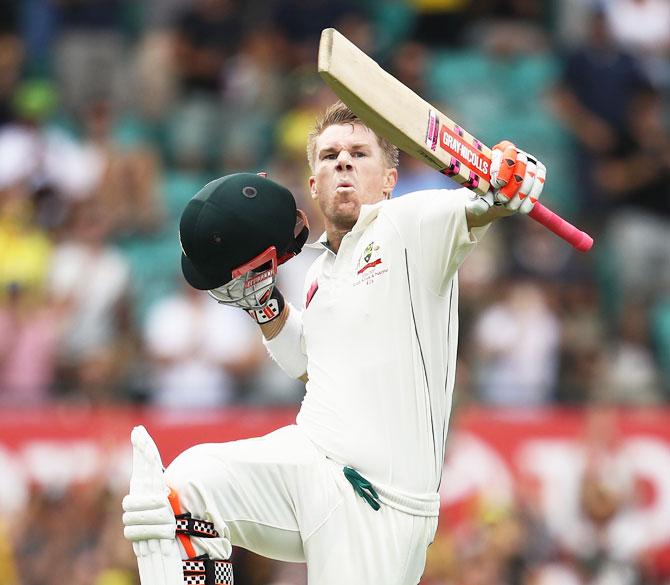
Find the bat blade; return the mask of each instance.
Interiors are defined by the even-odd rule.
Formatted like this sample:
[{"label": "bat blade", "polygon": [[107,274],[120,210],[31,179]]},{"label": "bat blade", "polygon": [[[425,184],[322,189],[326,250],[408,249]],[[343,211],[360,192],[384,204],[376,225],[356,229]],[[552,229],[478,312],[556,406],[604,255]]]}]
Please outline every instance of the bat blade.
[{"label": "bat blade", "polygon": [[[318,59],[318,69],[322,78],[367,126],[408,154],[422,161],[480,195],[486,194],[490,188],[491,151],[488,147],[379,66],[376,62],[332,27],[322,31]],[[592,245],[592,238],[537,202],[529,216],[543,225],[581,251],[587,251]]]},{"label": "bat blade", "polygon": [[372,59],[337,31],[331,28],[323,30],[319,49],[318,68],[321,76],[341,99],[373,130],[407,153],[482,195],[488,191],[490,186],[490,149],[383,69]]},{"label": "bat blade", "polygon": [[341,99],[373,130],[390,141],[402,150],[419,158],[435,169],[441,170],[444,166],[437,157],[425,152],[421,143],[422,139],[415,120],[426,118],[431,107],[410,89],[386,72],[374,61],[333,28],[322,31],[318,57],[318,69],[321,76]]}]

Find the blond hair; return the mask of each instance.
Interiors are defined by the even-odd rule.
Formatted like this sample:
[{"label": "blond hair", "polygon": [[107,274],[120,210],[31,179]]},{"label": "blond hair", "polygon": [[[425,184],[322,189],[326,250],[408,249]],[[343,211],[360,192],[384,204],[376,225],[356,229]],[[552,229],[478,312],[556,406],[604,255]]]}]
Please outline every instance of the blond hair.
[{"label": "blond hair", "polygon": [[[316,143],[317,139],[325,129],[331,126],[350,123],[351,124],[359,124],[367,128],[367,126],[345,103],[338,101],[327,108],[324,114],[317,120],[313,129],[308,135],[307,150],[307,159],[311,170],[313,171],[316,153]],[[396,168],[399,163],[399,153],[398,148],[387,140],[374,133],[383,152],[384,160],[387,168]]]}]

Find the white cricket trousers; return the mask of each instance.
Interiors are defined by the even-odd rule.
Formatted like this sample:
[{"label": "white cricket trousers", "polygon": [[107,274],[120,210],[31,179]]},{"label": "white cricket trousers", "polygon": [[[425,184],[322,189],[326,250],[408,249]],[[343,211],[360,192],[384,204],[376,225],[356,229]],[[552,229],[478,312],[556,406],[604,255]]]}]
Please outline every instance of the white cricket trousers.
[{"label": "white cricket trousers", "polygon": [[309,585],[414,585],[419,582],[425,563],[427,546],[433,541],[438,518],[412,515],[383,504],[377,512],[356,492],[343,474],[342,466],[327,458],[295,425],[282,428],[264,437],[219,444],[200,444],[181,453],[166,470],[167,484],[178,492],[183,511],[191,512],[194,517],[212,521],[221,537],[216,539],[192,538],[197,554],[208,553],[212,559],[226,559],[230,553],[230,543],[274,559],[307,563]]}]

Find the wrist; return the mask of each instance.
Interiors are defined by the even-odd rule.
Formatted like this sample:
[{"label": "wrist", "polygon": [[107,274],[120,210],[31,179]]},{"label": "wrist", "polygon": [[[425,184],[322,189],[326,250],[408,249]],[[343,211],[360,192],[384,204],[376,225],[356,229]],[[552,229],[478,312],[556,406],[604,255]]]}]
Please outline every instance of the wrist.
[{"label": "wrist", "polygon": [[261,331],[265,339],[269,341],[275,338],[282,330],[289,316],[290,309],[287,303],[283,308],[279,315],[274,319],[264,324],[260,324]]},{"label": "wrist", "polygon": [[466,208],[466,214],[467,224],[469,229],[473,228],[482,227],[489,224],[495,220],[500,218],[509,216],[514,214],[514,212],[509,210],[505,206],[497,204],[492,204],[486,211],[478,213]]},{"label": "wrist", "polygon": [[275,286],[271,293],[270,298],[262,309],[246,309],[247,313],[262,327],[267,326],[279,319],[286,308],[286,305],[282,294]]}]

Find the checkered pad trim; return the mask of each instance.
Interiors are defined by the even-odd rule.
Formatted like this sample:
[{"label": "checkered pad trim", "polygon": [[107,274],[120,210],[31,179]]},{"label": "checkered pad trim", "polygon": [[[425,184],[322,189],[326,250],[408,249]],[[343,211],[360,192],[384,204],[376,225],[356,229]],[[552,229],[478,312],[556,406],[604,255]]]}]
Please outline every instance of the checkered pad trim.
[{"label": "checkered pad trim", "polygon": [[206,538],[215,538],[219,537],[219,534],[214,527],[213,523],[208,521],[192,518],[190,513],[186,513],[184,514],[176,515],[176,534],[185,534],[190,536]]},{"label": "checkered pad trim", "polygon": [[[182,561],[183,567],[184,581],[185,585],[234,585],[232,562],[227,561],[215,560],[205,560],[186,560]],[[213,572],[213,580],[210,579]]]}]

